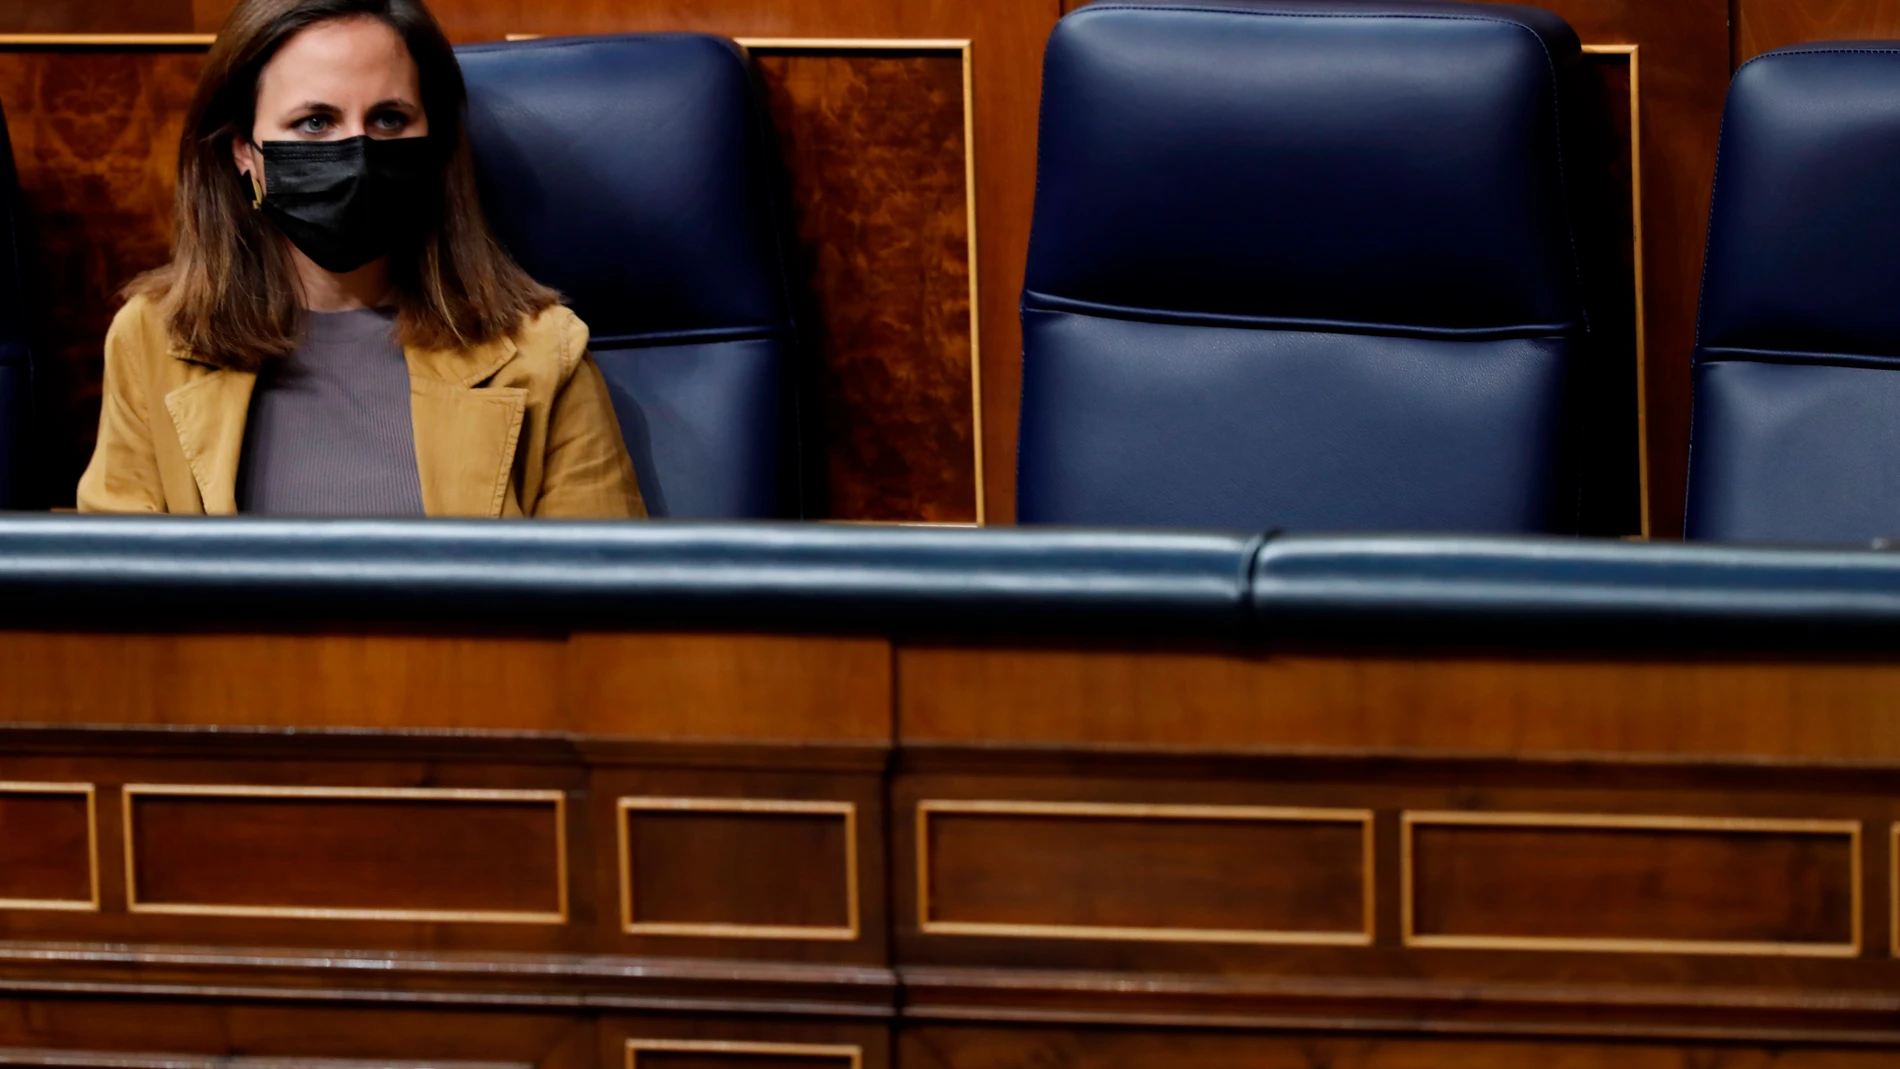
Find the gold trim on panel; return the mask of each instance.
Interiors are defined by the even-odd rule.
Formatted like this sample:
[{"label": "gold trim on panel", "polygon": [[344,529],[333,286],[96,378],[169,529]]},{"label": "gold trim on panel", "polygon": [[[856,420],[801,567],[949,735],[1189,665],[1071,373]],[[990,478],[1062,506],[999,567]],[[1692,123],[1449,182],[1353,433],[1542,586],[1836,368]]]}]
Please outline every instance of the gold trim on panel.
[{"label": "gold trim on panel", "polygon": [[1639,46],[1634,44],[1611,44],[1607,45],[1582,45],[1585,54],[1626,55],[1629,69],[1632,237],[1633,245],[1636,382],[1640,511],[1640,532],[1643,539],[1651,538],[1650,471],[1647,416],[1646,343],[1641,148],[1641,130]]},{"label": "gold trim on panel", "polygon": [[1900,958],[1900,820],[1890,825],[1889,854],[1889,883],[1890,911],[1889,915],[1890,955]]},{"label": "gold trim on panel", "polygon": [[[853,941],[861,937],[856,804],[852,802],[816,800],[779,799],[622,796],[616,803],[616,825],[622,930],[625,934],[741,939],[785,939]],[[846,852],[845,861],[847,924],[843,926],[801,925],[767,925],[709,922],[636,922],[633,918],[633,878],[627,816],[634,811],[649,812],[753,813],[839,816],[844,821]]]},{"label": "gold trim on panel", "polygon": [[86,801],[87,823],[87,857],[90,891],[90,899],[14,899],[0,898],[0,910],[95,912],[100,910],[100,887],[96,787],[90,782],[52,782],[0,781],[0,794],[83,795]]},{"label": "gold trim on panel", "polygon": [[[915,854],[919,930],[926,934],[1020,938],[1093,939],[1159,942],[1367,946],[1373,943],[1375,928],[1373,811],[1362,809],[1183,804],[1155,804],[931,799],[917,802]],[[1170,820],[1223,820],[1286,823],[1358,823],[1362,828],[1363,862],[1362,892],[1364,924],[1362,931],[1293,931],[939,921],[931,919],[930,847],[929,817],[936,813]]]},{"label": "gold trim on panel", "polygon": [[172,48],[181,47],[208,48],[216,39],[215,34],[127,34],[105,33],[25,33],[21,34],[0,34],[0,48]]},{"label": "gold trim on panel", "polygon": [[646,1051],[665,1053],[752,1055],[782,1058],[794,1057],[846,1059],[851,1069],[861,1069],[863,1062],[862,1046],[852,1044],[819,1044],[709,1040],[640,1039],[630,1038],[626,1041],[626,1069],[639,1069],[639,1053]]},{"label": "gold trim on panel", "polygon": [[[1787,957],[1854,957],[1860,954],[1863,936],[1861,829],[1859,821],[1649,815],[1444,811],[1405,811],[1400,815],[1402,944],[1408,947],[1540,951],[1590,951],[1612,953],[1708,954]],[[1417,934],[1415,930],[1414,829],[1417,825],[1675,831],[1756,834],[1840,835],[1849,839],[1851,891],[1851,940],[1847,943],[1819,943],[1595,937],[1562,937]]]},{"label": "gold trim on panel", "polygon": [[[552,790],[274,786],[189,784],[128,784],[121,788],[127,912],[139,913],[256,918],[484,923],[566,924],[569,918],[569,866],[565,791]],[[188,903],[141,903],[137,897],[133,800],[135,796],[169,797],[270,798],[365,800],[407,800],[429,802],[551,802],[556,826],[556,886],[559,911],[389,909],[346,907],[255,906]]]},{"label": "gold trim on panel", "polygon": [[736,37],[733,42],[748,50],[797,51],[943,51],[968,50],[972,40],[965,38],[863,38]]}]

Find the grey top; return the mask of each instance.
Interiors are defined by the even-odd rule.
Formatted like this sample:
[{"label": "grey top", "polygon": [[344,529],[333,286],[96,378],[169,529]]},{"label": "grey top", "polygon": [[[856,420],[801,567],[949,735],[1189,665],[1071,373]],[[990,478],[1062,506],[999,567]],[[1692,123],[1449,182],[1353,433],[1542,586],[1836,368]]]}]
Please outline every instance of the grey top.
[{"label": "grey top", "polygon": [[239,512],[267,515],[388,517],[424,515],[411,414],[409,375],[402,349],[393,336],[394,310],[370,309],[331,313],[305,313],[304,339],[296,351],[260,374],[251,402],[236,487]]}]

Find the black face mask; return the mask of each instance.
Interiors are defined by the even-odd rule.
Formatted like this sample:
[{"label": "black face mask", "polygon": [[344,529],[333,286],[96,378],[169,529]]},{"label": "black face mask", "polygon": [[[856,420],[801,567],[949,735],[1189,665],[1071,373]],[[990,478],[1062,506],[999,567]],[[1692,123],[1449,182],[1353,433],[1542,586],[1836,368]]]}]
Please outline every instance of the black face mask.
[{"label": "black face mask", "polygon": [[432,217],[441,161],[431,137],[379,139],[359,136],[343,140],[318,142],[267,141],[258,145],[263,158],[265,192],[259,205],[293,244],[323,269],[340,274],[364,266],[419,235]]}]

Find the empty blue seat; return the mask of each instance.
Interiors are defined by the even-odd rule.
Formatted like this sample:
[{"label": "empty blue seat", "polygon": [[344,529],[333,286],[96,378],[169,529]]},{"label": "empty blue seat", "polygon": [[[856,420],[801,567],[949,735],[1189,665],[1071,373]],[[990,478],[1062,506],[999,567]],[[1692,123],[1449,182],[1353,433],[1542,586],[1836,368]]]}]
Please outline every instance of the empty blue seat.
[{"label": "empty blue seat", "polygon": [[1798,542],[1848,542],[1900,535],[1900,43],[1809,44],[1766,53],[1738,69],[1729,92],[1719,149],[1693,370],[1694,406],[1685,530],[1690,538]]},{"label": "empty blue seat", "polygon": [[769,130],[744,55],[729,41],[705,35],[659,34],[569,38],[464,47],[457,51],[469,89],[468,132],[492,224],[517,260],[540,281],[559,290],[592,330],[592,351],[608,383],[649,509],[656,516],[733,519],[796,515],[793,393],[797,348]]},{"label": "empty blue seat", "polygon": [[1084,8],[1060,21],[1045,50],[1038,185],[1022,312],[1025,338],[1017,516],[1025,522],[1508,532],[1574,529],[1575,481],[1566,430],[1572,379],[1586,325],[1562,148],[1579,43],[1564,22],[1542,10],[1461,3],[1214,2],[1185,4],[1117,3]]}]

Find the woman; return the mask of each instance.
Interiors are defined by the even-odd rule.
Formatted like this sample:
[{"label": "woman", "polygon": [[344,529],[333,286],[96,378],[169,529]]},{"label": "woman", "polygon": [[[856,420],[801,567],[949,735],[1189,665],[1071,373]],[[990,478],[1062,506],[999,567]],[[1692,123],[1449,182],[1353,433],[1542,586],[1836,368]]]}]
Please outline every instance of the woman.
[{"label": "woman", "polygon": [[211,50],[181,138],[174,260],[134,282],[106,340],[104,394],[97,447],[77,493],[84,511],[307,515],[642,516],[644,508],[603,380],[586,350],[587,329],[553,292],[530,279],[496,242],[483,219],[461,121],[466,91],[448,40],[419,0],[240,0]]}]

